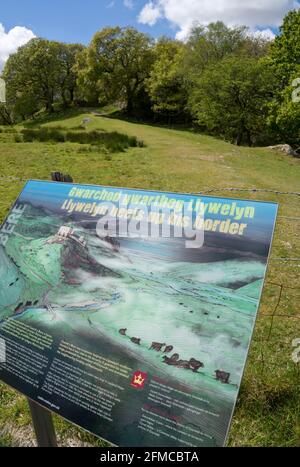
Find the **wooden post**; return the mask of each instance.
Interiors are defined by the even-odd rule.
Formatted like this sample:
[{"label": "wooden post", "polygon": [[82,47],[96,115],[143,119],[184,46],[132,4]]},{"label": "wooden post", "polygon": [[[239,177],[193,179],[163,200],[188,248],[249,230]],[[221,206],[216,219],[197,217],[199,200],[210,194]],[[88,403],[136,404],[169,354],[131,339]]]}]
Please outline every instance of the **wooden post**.
[{"label": "wooden post", "polygon": [[60,172],[53,172],[52,171],[51,176],[52,181],[68,183],[72,183],[73,182],[73,178],[68,174],[64,174]]},{"label": "wooden post", "polygon": [[56,435],[51,412],[41,406],[32,400],[28,399],[28,403],[30,408],[33,424],[37,441],[38,447],[58,447],[57,442]]}]

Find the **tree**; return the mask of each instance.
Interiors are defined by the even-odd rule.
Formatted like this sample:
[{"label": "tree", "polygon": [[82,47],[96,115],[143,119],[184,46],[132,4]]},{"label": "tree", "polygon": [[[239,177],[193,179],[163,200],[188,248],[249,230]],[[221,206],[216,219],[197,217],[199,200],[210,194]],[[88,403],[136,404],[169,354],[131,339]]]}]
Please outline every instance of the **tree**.
[{"label": "tree", "polygon": [[42,106],[38,96],[35,94],[34,90],[28,89],[23,92],[19,93],[12,108],[12,113],[15,118],[21,117],[23,121],[33,116],[40,110],[41,110]]},{"label": "tree", "polygon": [[3,73],[3,77],[6,83],[7,99],[7,103],[15,115],[26,118],[45,107],[47,111],[51,113],[55,102],[64,102],[64,104],[73,100],[76,81],[76,76],[73,70],[76,54],[82,48],[77,45],[69,45],[37,38],[18,49],[16,53],[11,55],[6,63]]},{"label": "tree", "polygon": [[77,74],[75,66],[78,54],[84,50],[84,46],[80,44],[70,44],[60,43],[57,52],[58,50],[59,72],[58,76],[59,78],[59,84],[61,97],[64,105],[66,107],[74,102],[75,98],[75,93],[77,86]]},{"label": "tree", "polygon": [[185,47],[182,43],[174,40],[163,38],[156,45],[154,51],[155,62],[147,82],[147,86],[153,107],[153,111],[159,114],[170,118],[181,115],[186,111],[187,100],[187,96],[184,84],[184,77],[182,73],[182,63]]},{"label": "tree", "polygon": [[297,149],[300,149],[300,65],[298,65],[297,70],[290,80],[290,85],[285,87],[285,88],[280,94],[280,96],[271,103],[268,121],[271,130],[278,138],[278,142],[288,143]]},{"label": "tree", "polygon": [[[260,37],[255,37],[251,35],[248,28],[244,26],[236,27],[227,27],[223,22],[219,21],[205,26],[196,26],[192,31],[188,41],[182,65],[182,72],[185,78],[185,86],[188,91],[188,94],[194,96],[197,91],[199,79],[208,67],[218,63],[229,57],[236,56],[243,58],[252,58],[259,59],[267,54],[271,43]],[[188,109],[193,106],[192,99],[189,99]]]},{"label": "tree", "polygon": [[276,37],[275,41],[271,48],[269,61],[269,65],[278,84],[274,101],[271,103],[270,108],[268,121],[271,131],[278,135],[278,141],[290,144],[298,148],[300,144],[300,103],[298,99],[293,99],[293,95],[296,91],[296,85],[299,89],[300,69],[300,10],[289,12],[285,18],[283,24],[280,29],[280,35]]},{"label": "tree", "polygon": [[117,101],[124,102],[127,113],[131,115],[134,113],[134,108],[137,103],[137,99],[145,85],[146,80],[149,76],[153,62],[152,40],[147,35],[143,34],[132,28],[122,29],[118,27],[114,28],[106,28],[96,33],[89,46],[85,52],[79,56],[77,67],[81,86],[86,86],[88,95],[92,95],[91,88],[96,89],[98,94],[98,101],[101,103],[113,102]]},{"label": "tree", "polygon": [[246,57],[260,59],[268,56],[271,47],[273,43],[271,39],[267,39],[261,36],[254,36],[250,34],[245,37],[245,38],[238,50],[234,54]]},{"label": "tree", "polygon": [[270,63],[273,69],[273,70],[280,79],[280,91],[291,84],[291,78],[298,69],[300,62],[300,10],[289,11],[284,20],[283,24],[280,29],[280,35],[276,37],[270,52]]},{"label": "tree", "polygon": [[98,89],[97,80],[92,66],[88,67],[89,55],[89,51],[87,47],[77,54],[76,58],[76,62],[74,66],[74,70],[77,76],[76,85],[77,83],[77,100],[82,104],[93,106],[97,106],[100,102],[106,104],[106,98],[103,98],[105,96],[105,92],[102,93],[102,98],[100,98],[100,94]]},{"label": "tree", "polygon": [[231,55],[241,49],[245,43],[247,35],[247,27],[242,27],[230,28],[220,21],[215,23],[210,24],[206,27],[199,25],[192,29],[187,45],[185,60],[185,66],[191,78],[198,77],[204,71],[206,67],[213,63],[223,60],[226,56]]},{"label": "tree", "polygon": [[14,54],[9,57],[4,69],[3,76],[6,82],[7,94],[7,98],[8,102],[16,106],[20,100],[28,101],[29,96],[35,96],[41,105],[45,105],[47,111],[52,112],[55,95],[58,89],[58,56],[57,51],[58,47],[58,43],[48,41],[41,39],[32,39],[29,43],[22,47]]},{"label": "tree", "polygon": [[0,125],[10,125],[13,123],[12,118],[10,111],[6,105],[7,104],[1,103],[0,104]]},{"label": "tree", "polygon": [[251,145],[266,134],[266,119],[268,108],[268,104],[272,98],[273,94],[272,76],[270,71],[263,60],[258,61],[252,58],[238,57],[233,56],[226,58],[222,61],[207,68],[203,75],[198,79],[197,84],[191,96],[190,102],[191,108],[198,124],[210,132],[224,137],[239,145],[245,143]]}]

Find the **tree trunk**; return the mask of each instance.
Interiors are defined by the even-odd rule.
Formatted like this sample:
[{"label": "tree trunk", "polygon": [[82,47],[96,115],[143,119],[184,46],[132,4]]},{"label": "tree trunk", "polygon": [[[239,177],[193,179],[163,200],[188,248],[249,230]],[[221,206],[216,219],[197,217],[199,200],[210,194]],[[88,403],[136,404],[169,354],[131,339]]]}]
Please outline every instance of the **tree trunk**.
[{"label": "tree trunk", "polygon": [[46,107],[46,111],[49,113],[53,113],[54,109],[53,110],[54,94],[53,90],[49,89],[45,92]]},{"label": "tree trunk", "polygon": [[53,113],[53,111],[54,111],[52,102],[48,101],[46,104],[46,109],[48,113]]},{"label": "tree trunk", "polygon": [[0,106],[0,116],[3,121],[5,125],[12,125],[13,123],[11,116],[9,112],[5,106]]},{"label": "tree trunk", "polygon": [[126,112],[129,116],[133,116],[134,104],[134,102],[133,93],[131,89],[127,88],[126,93],[127,99]]},{"label": "tree trunk", "polygon": [[241,146],[243,139],[243,131],[239,131],[237,136],[236,139],[236,144],[237,146]]},{"label": "tree trunk", "polygon": [[68,106],[68,102],[65,94],[65,90],[63,90],[62,95],[63,103],[63,107],[66,109]]},{"label": "tree trunk", "polygon": [[247,128],[246,130],[246,137],[248,146],[250,147],[252,146],[252,142],[251,133]]},{"label": "tree trunk", "polygon": [[126,109],[126,113],[130,116],[134,115],[133,114],[133,102],[132,98],[128,98],[127,103]]}]

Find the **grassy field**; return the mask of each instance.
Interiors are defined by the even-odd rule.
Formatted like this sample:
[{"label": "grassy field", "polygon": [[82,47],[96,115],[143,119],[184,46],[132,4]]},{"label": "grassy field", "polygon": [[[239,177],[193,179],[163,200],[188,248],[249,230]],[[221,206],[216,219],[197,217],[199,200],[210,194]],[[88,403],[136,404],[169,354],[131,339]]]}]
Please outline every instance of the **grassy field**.
[{"label": "grassy field", "polygon": [[[61,117],[41,124],[51,127],[59,127],[69,131],[78,130],[84,118],[90,117],[91,121],[87,125],[87,131],[101,130],[120,133],[135,137],[144,143],[144,147],[130,147],[122,152],[110,152],[106,147],[74,143],[33,142],[29,143],[19,142],[21,127],[10,129],[0,128],[0,221],[4,217],[23,186],[26,179],[49,179],[51,171],[60,171],[71,174],[76,182],[180,192],[210,192],[214,195],[273,201],[280,203],[279,215],[266,285],[237,407],[230,432],[229,446],[300,446],[300,365],[292,361],[292,340],[300,338],[299,281],[300,266],[299,205],[299,196],[292,194],[281,194],[247,191],[225,191],[230,188],[273,190],[281,192],[300,192],[300,160],[263,148],[249,148],[237,147],[216,139],[185,130],[178,130],[133,123],[113,118],[109,115],[96,115],[89,112]],[[26,399],[0,384],[0,445],[31,445],[34,441]],[[101,445],[100,441],[55,416],[60,443],[64,445]]]}]

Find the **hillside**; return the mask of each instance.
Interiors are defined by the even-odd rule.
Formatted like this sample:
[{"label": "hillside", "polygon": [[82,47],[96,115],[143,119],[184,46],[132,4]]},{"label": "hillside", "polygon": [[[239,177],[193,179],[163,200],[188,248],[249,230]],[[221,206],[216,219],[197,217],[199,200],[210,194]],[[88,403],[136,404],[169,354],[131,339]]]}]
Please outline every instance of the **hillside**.
[{"label": "hillside", "polygon": [[[0,220],[3,220],[9,208],[21,190],[26,179],[49,179],[52,170],[71,174],[75,182],[181,192],[209,193],[213,196],[224,196],[280,202],[279,214],[267,281],[238,405],[230,435],[230,444],[236,446],[248,445],[265,446],[300,446],[300,409],[299,366],[292,361],[292,341],[300,336],[299,311],[296,307],[299,296],[300,241],[298,236],[300,215],[299,201],[300,183],[300,160],[263,148],[237,147],[217,139],[186,130],[165,128],[120,120],[109,114],[101,115],[95,112],[72,113],[52,120],[29,123],[32,128],[39,125],[77,131],[84,119],[89,119],[85,131],[119,132],[135,137],[144,143],[143,147],[131,147],[122,152],[110,152],[100,146],[67,142],[63,143],[41,142],[28,143],[18,142],[22,127],[0,128]],[[26,433],[30,443],[33,434],[28,429],[29,416],[24,399],[0,384],[0,425],[4,425],[8,434],[2,433],[2,438],[14,444]],[[100,443],[91,436],[57,418],[56,422],[60,436],[64,443]]]}]

